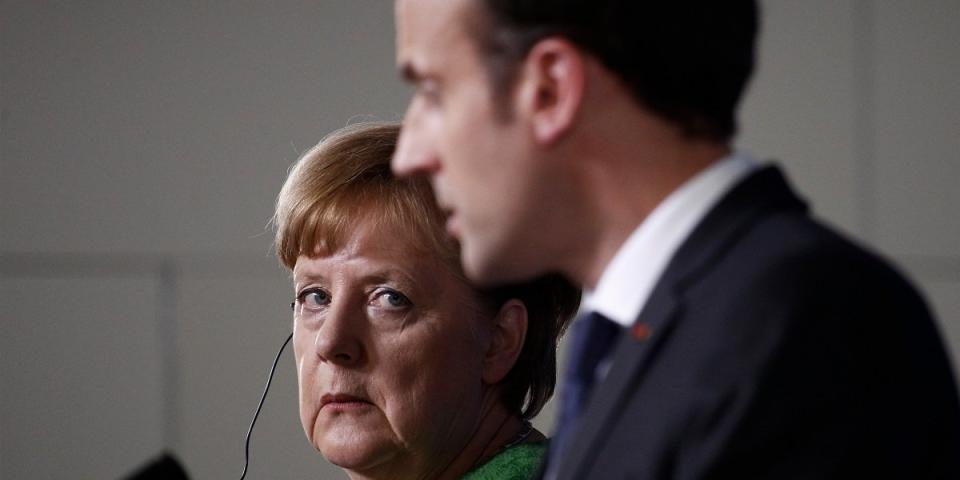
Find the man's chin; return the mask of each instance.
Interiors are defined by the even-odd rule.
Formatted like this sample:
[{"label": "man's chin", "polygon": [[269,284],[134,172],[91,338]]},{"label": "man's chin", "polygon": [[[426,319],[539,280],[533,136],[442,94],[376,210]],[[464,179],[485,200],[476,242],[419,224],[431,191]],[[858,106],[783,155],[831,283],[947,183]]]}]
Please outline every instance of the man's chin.
[{"label": "man's chin", "polygon": [[532,274],[526,275],[518,268],[521,264],[509,260],[507,255],[494,255],[501,251],[485,251],[466,240],[461,243],[461,260],[464,272],[468,279],[476,285],[482,287],[490,287],[523,281],[536,276]]}]

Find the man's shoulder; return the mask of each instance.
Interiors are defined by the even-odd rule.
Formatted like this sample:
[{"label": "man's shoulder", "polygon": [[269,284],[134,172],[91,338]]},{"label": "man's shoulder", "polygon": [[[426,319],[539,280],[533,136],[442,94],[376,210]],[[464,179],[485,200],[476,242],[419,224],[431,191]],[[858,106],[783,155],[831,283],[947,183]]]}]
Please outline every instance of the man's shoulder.
[{"label": "man's shoulder", "polygon": [[[868,245],[805,214],[794,212],[783,212],[773,214],[760,219],[745,231],[741,239],[731,244],[727,261],[741,265],[733,270],[762,277],[763,281],[790,284],[804,283],[816,280],[809,287],[821,290],[838,282],[851,282],[850,287],[889,288],[913,291],[914,289],[903,273],[892,261]],[[848,292],[857,289],[845,288]]]},{"label": "man's shoulder", "polygon": [[904,277],[890,261],[864,243],[814,217],[801,197],[795,193],[782,171],[773,165],[758,170],[743,179],[713,207],[678,250],[663,278],[669,283],[676,280],[682,283],[748,281],[762,276],[764,280],[791,284],[822,276],[834,277],[838,274],[861,274],[861,281],[888,281],[910,289]]},{"label": "man's shoulder", "polygon": [[[722,349],[733,343],[758,342],[772,346],[803,337],[795,335],[796,331],[815,330],[830,335],[825,341],[849,345],[853,350],[871,340],[885,344],[904,342],[936,346],[938,341],[931,313],[921,293],[894,264],[876,252],[846,235],[801,213],[783,212],[760,218],[680,288],[680,298],[690,326],[713,333],[702,338],[712,338]],[[746,338],[741,332],[752,332]]]}]

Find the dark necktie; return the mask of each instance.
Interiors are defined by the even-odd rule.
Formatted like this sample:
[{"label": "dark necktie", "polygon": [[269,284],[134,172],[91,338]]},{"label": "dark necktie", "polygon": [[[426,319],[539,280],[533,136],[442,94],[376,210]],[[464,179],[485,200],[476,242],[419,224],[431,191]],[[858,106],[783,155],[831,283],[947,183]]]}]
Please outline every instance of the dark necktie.
[{"label": "dark necktie", "polygon": [[621,330],[620,326],[599,313],[591,312],[573,321],[567,369],[565,373],[561,396],[560,410],[556,432],[553,438],[548,461],[547,478],[555,478],[557,465],[563,456],[563,450],[570,444],[572,431],[586,404],[597,377],[597,368],[608,355]]}]

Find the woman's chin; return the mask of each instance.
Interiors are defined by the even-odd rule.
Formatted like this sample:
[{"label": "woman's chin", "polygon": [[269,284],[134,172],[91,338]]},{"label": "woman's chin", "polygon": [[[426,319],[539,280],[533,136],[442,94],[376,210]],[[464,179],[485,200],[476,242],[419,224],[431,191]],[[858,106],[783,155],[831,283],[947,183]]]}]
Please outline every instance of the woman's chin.
[{"label": "woman's chin", "polygon": [[349,471],[359,472],[372,471],[394,460],[399,452],[395,444],[384,438],[375,438],[369,434],[354,432],[326,432],[322,437],[315,440],[315,446],[327,461]]}]

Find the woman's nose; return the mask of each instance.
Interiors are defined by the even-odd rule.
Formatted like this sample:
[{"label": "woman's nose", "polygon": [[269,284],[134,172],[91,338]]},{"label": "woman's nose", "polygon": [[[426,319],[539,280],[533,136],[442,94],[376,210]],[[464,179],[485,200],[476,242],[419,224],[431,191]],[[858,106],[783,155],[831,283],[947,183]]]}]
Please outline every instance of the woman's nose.
[{"label": "woman's nose", "polygon": [[315,342],[316,352],[320,360],[344,366],[353,366],[362,362],[364,354],[363,342],[359,331],[361,319],[359,314],[352,314],[344,308],[342,309],[331,309],[316,332]]}]

